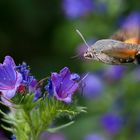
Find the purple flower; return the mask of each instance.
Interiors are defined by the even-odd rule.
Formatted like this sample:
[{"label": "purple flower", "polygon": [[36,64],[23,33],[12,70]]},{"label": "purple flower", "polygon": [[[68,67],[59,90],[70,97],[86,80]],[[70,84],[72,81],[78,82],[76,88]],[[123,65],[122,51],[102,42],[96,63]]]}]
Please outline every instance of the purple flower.
[{"label": "purple flower", "polygon": [[40,98],[41,94],[41,90],[42,89],[38,88],[34,90],[34,101],[36,101]]},{"label": "purple flower", "polygon": [[65,136],[63,134],[59,133],[51,133],[53,134],[46,132],[45,132],[41,134],[40,140],[65,140]]},{"label": "purple flower", "polygon": [[45,89],[49,94],[50,98],[51,97],[54,95],[55,89],[54,91],[54,86],[51,79],[50,80],[49,78],[48,83],[45,87]]},{"label": "purple flower", "polygon": [[82,87],[82,91],[86,98],[87,97],[88,99],[92,99],[95,98],[101,94],[104,88],[104,86],[100,78],[94,74],[90,74],[84,79],[83,83],[86,84]]},{"label": "purple flower", "polygon": [[123,32],[122,36],[119,37],[118,39],[119,39],[126,42],[127,43],[135,44],[139,44],[139,39],[140,23],[140,12],[136,12],[136,11],[131,13],[127,16],[129,17],[123,18],[125,19],[121,21],[121,28]]},{"label": "purple flower", "polygon": [[65,140],[65,139],[64,135],[59,133],[54,133],[56,134],[51,134],[48,136],[48,140]]},{"label": "purple flower", "polygon": [[122,28],[128,29],[132,28],[136,28],[140,26],[140,12],[135,12],[137,11],[130,13],[130,15],[124,20],[122,24]]},{"label": "purple flower", "polygon": [[14,140],[16,140],[16,136],[14,135],[12,135],[11,139]]},{"label": "purple flower", "polygon": [[105,140],[105,139],[102,135],[98,134],[91,134],[87,135],[84,139],[85,140]]},{"label": "purple flower", "polygon": [[[31,78],[32,80],[28,83],[28,90],[29,90],[29,92],[34,92],[34,90],[36,89],[36,86],[38,82],[37,81],[35,78]],[[33,77],[32,75],[31,77]],[[30,77],[30,76],[29,76]],[[29,79],[30,79],[30,78]]]},{"label": "purple flower", "polygon": [[13,57],[7,56],[6,56],[4,61],[3,64],[0,64],[0,93],[1,91],[3,96],[1,98],[3,102],[8,103],[8,101],[4,98],[11,99],[15,94],[17,89],[21,83],[22,79],[22,77],[20,73],[15,70],[16,66],[13,59],[11,58]]},{"label": "purple flower", "polygon": [[30,69],[28,65],[24,62],[22,64],[17,66],[16,68],[21,74],[23,78],[22,83],[26,85],[27,86],[33,85],[32,84],[32,82],[36,80],[35,79],[30,73]]},{"label": "purple flower", "polygon": [[59,74],[54,72],[51,75],[51,77],[49,81],[48,80],[48,84],[45,88],[48,93],[52,96],[52,95],[56,97],[58,100],[63,101],[68,103],[71,102],[72,94],[76,91],[78,87],[78,83],[74,80],[77,79],[77,75],[75,75],[75,76],[71,74],[69,69],[66,67],[62,69]]},{"label": "purple flower", "polygon": [[122,127],[123,122],[123,118],[122,120],[121,116],[118,115],[113,113],[107,113],[103,115],[101,119],[101,123],[103,127],[104,127],[106,131],[112,134],[115,134],[119,132]]},{"label": "purple flower", "polygon": [[8,140],[8,139],[3,132],[3,131],[0,130],[0,139],[3,140]]},{"label": "purple flower", "polygon": [[105,69],[104,74],[105,78],[106,78],[111,81],[118,80],[121,78],[122,78],[122,77],[124,73],[125,68],[122,66],[109,66]]},{"label": "purple flower", "polygon": [[36,87],[37,83],[37,81],[34,77],[34,76],[31,75],[29,66],[24,62],[23,61],[22,65],[17,66],[16,68],[18,71],[19,72],[20,72],[23,78],[22,81],[22,85],[24,85],[28,91],[28,92],[36,94],[35,95],[34,99],[35,101],[40,97],[41,93],[41,89]]},{"label": "purple flower", "polygon": [[77,18],[85,15],[93,11],[93,1],[91,0],[63,0],[63,4],[62,6],[67,17],[73,19],[73,18]]}]

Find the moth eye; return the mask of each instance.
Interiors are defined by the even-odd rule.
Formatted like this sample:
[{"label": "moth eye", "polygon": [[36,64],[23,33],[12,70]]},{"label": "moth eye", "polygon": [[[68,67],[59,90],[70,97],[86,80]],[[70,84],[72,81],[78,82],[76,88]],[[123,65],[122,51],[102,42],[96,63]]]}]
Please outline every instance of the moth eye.
[{"label": "moth eye", "polygon": [[84,55],[85,58],[88,59],[92,59],[93,58],[93,54],[90,52],[86,52]]}]

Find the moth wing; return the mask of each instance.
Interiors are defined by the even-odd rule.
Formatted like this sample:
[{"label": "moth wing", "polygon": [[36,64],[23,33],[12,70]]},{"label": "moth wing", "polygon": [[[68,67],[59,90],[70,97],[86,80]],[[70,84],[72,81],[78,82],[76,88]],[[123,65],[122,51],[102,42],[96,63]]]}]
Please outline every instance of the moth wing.
[{"label": "moth wing", "polygon": [[138,50],[133,48],[132,49],[128,48],[116,48],[112,49],[104,50],[101,52],[111,57],[118,58],[126,59],[127,58],[134,58],[134,57],[138,52]]},{"label": "moth wing", "polygon": [[135,44],[140,44],[140,13],[136,12],[131,13],[125,20],[124,19],[122,26],[121,24],[120,30],[119,30],[111,37],[112,39],[122,41],[126,43]]}]

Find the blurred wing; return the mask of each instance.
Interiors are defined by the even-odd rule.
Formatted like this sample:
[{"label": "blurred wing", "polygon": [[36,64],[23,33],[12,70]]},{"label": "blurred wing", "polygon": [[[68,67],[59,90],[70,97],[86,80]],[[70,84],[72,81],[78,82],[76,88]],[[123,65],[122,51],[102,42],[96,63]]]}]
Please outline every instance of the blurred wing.
[{"label": "blurred wing", "polygon": [[112,57],[125,59],[126,58],[134,58],[134,57],[137,53],[138,51],[136,49],[132,49],[128,48],[130,49],[126,48],[114,48],[116,49],[112,49],[101,51],[106,54],[107,54],[107,55]]},{"label": "blurred wing", "polygon": [[122,25],[120,30],[114,34],[111,38],[117,40],[122,41],[126,43],[135,44],[140,44],[140,13],[138,12],[134,12],[130,14],[124,21]]}]

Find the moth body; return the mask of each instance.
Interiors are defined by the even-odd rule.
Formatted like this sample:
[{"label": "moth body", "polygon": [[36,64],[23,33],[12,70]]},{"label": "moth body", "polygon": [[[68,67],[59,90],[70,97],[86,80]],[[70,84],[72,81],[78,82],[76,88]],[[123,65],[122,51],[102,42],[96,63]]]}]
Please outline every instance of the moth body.
[{"label": "moth body", "polygon": [[85,59],[90,59],[100,61],[104,63],[111,64],[118,64],[127,63],[138,62],[138,63],[140,62],[139,58],[138,60],[136,59],[140,57],[140,45],[136,44],[126,43],[121,41],[110,39],[103,39],[96,42],[89,48],[87,50],[84,54]]}]

